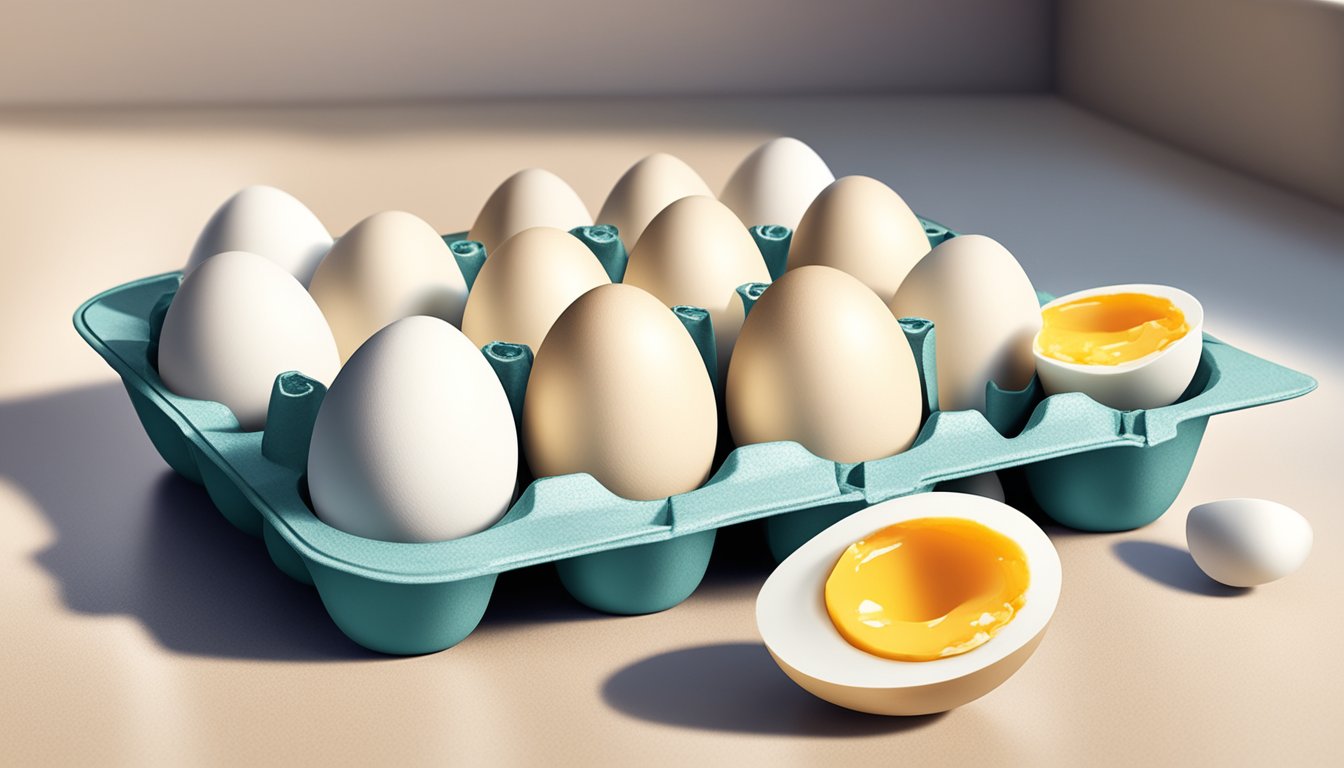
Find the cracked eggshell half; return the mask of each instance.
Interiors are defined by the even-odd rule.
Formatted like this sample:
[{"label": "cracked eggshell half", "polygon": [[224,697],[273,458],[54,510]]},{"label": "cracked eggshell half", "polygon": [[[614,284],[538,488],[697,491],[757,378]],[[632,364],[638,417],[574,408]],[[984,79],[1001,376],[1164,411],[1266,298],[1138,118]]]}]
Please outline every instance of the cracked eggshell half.
[{"label": "cracked eggshell half", "polygon": [[315,272],[309,291],[328,320],[344,362],[372,335],[394,321],[414,315],[429,315],[459,326],[468,292],[465,280],[451,252],[434,228],[414,215],[399,210],[374,214],[355,225],[337,242]]},{"label": "cracked eggshell half", "polygon": [[327,385],[341,367],[336,344],[320,309],[292,275],[268,257],[237,251],[213,255],[185,277],[164,318],[158,353],[158,371],[168,390],[186,397],[219,401],[231,410],[245,431],[263,429],[275,378],[282,372],[296,370]]},{"label": "cracked eggshell half", "polygon": [[730,177],[719,199],[731,209],[746,226],[779,225],[795,230],[805,211],[821,191],[834,182],[835,177],[824,161],[811,147],[796,138],[780,137],[763,143],[745,158]]},{"label": "cracked eggshell half", "polygon": [[603,266],[584,244],[566,231],[549,227],[532,227],[512,236],[489,254],[472,287],[463,316],[462,331],[480,348],[495,340],[526,345],[536,352],[555,320],[574,300],[590,289],[611,282]]},{"label": "cracked eggshell half", "polygon": [[[775,569],[760,591],[756,605],[756,619],[761,638],[778,665],[794,682],[817,697],[845,708],[881,715],[919,715],[947,711],[970,702],[994,690],[1016,672],[1037,648],[1055,611],[1061,590],[1062,572],[1058,554],[1045,533],[1025,515],[995,500],[964,494],[935,492],[904,497],[877,504],[843,519],[804,544]],[[887,526],[919,518],[955,518],[981,524],[1017,543],[1025,553],[1030,579],[1021,610],[989,640],[968,652],[929,661],[902,661],[870,654],[850,644],[836,629],[827,611],[824,596],[825,583],[840,557],[850,545]]]},{"label": "cracked eggshell half", "polygon": [[429,542],[458,538],[489,528],[507,512],[516,483],[519,450],[509,401],[492,368],[474,344],[456,328],[437,318],[417,316],[401,319],[380,330],[357,350],[333,381],[319,409],[313,430],[307,468],[309,490],[316,515],[329,525],[359,537],[396,542]]},{"label": "cracked eggshell half", "polygon": [[537,477],[587,472],[620,497],[638,500],[660,499],[697,488],[707,479],[716,447],[718,418],[713,386],[694,341],[674,313],[649,293],[629,285],[613,284],[596,287],[575,300],[557,319],[537,353],[529,379],[522,417],[523,442],[530,468]]},{"label": "cracked eggshell half", "polygon": [[309,285],[314,271],[323,257],[332,247],[333,239],[323,224],[303,203],[283,190],[271,186],[253,185],[238,191],[216,210],[198,236],[184,271],[189,273],[210,257],[222,252],[245,251],[269,258],[295,277],[305,287]]},{"label": "cracked eggshell half", "polygon": [[985,409],[986,384],[992,381],[1005,390],[1020,390],[1029,384],[1035,371],[1034,340],[1041,327],[1040,306],[1031,282],[1012,254],[995,240],[981,235],[961,235],[939,244],[912,268],[889,303],[891,313],[898,318],[919,317],[934,323],[939,410]]},{"label": "cracked eggshell half", "polygon": [[692,196],[675,201],[654,217],[631,252],[623,283],[647,290],[669,307],[688,305],[705,309],[710,313],[720,378],[726,375],[735,343],[744,320],[745,310],[736,289],[747,282],[768,283],[770,277],[759,249],[743,224],[725,205],[710,197]]},{"label": "cracked eggshell half", "polygon": [[515,173],[498,186],[484,204],[468,234],[468,239],[480,242],[484,245],[488,256],[508,238],[528,228],[542,226],[567,230],[593,224],[591,213],[570,185],[554,173],[540,168],[529,168]]},{"label": "cracked eggshell half", "polygon": [[808,266],[788,271],[763,292],[747,317],[737,341],[726,384],[726,412],[736,445],[792,440],[824,459],[845,463],[879,459],[906,450],[918,434],[922,413],[921,386],[914,357],[900,324],[874,293],[852,276],[830,267]]},{"label": "cracked eggshell half", "polygon": [[699,175],[681,159],[667,153],[656,153],[643,158],[628,169],[612,188],[597,217],[597,223],[615,226],[627,250],[633,249],[644,230],[657,214],[670,204],[684,197],[695,195],[713,197],[713,192]]},{"label": "cracked eggshell half", "polygon": [[880,181],[865,176],[847,176],[836,180],[819,193],[803,215],[792,238],[787,259],[787,270],[809,265],[829,266],[853,275],[875,292],[884,302],[890,299],[913,266],[930,250],[923,226],[901,197]]}]

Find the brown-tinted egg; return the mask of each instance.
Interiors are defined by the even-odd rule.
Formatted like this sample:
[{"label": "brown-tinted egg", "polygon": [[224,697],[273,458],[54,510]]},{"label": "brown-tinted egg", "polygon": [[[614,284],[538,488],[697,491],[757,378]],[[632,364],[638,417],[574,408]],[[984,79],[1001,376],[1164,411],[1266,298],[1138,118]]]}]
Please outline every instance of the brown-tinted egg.
[{"label": "brown-tinted egg", "polygon": [[591,214],[578,195],[568,183],[552,172],[537,168],[529,168],[516,173],[500,184],[484,204],[468,234],[468,239],[482,242],[488,254],[513,235],[525,229],[537,226],[547,226],[565,230],[592,224]]},{"label": "brown-tinted egg", "polygon": [[718,366],[721,377],[726,372],[733,347],[745,315],[743,305],[735,289],[745,283],[770,281],[769,274],[759,250],[745,226],[725,205],[710,197],[692,196],[674,202],[657,215],[645,230],[632,252],[623,282],[646,290],[668,306],[689,305],[706,309],[710,314],[716,341]]},{"label": "brown-tinted egg", "polygon": [[666,153],[655,153],[644,158],[629,168],[612,188],[598,215],[597,223],[616,226],[626,249],[632,249],[647,225],[665,207],[683,197],[694,195],[713,196],[713,192],[698,174],[681,159]]},{"label": "brown-tinted egg", "polygon": [[874,179],[861,176],[847,176],[837,180],[821,192],[807,209],[798,225],[791,242],[787,263],[788,270],[808,265],[822,265],[839,269],[859,279],[885,301],[890,299],[907,273],[930,249],[922,224],[899,195],[884,184]]},{"label": "brown-tinted egg", "polygon": [[717,438],[717,414],[713,388],[695,344],[676,316],[652,295],[632,286],[613,284],[593,288],[570,305],[555,322],[536,355],[524,403],[522,432],[526,455],[533,474],[539,477],[587,471],[616,495],[632,499],[657,499],[695,489],[708,478]]},{"label": "brown-tinted egg", "polygon": [[765,291],[749,314],[739,336],[726,385],[726,407],[731,432],[737,444],[795,440],[816,455],[836,462],[857,462],[890,456],[908,448],[918,433],[922,412],[920,382],[912,351],[899,323],[877,296],[854,277],[836,269],[812,265],[788,271]]},{"label": "brown-tinted egg", "polygon": [[576,298],[592,288],[610,282],[607,273],[592,252],[579,240],[564,230],[547,227],[533,227],[512,236],[489,254],[472,287],[463,316],[462,331],[480,348],[494,340],[528,345],[535,352],[556,319]]}]

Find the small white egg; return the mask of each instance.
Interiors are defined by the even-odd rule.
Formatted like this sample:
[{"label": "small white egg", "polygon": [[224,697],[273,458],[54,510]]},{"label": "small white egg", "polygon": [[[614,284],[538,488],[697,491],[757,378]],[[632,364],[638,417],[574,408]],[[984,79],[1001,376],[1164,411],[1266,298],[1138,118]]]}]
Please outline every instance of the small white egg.
[{"label": "small white egg", "polygon": [[185,277],[164,318],[158,354],[158,372],[170,391],[186,397],[218,401],[230,408],[244,431],[263,429],[275,377],[293,369],[325,384],[331,382],[341,365],[335,342],[320,309],[295,278],[270,259],[255,254],[235,251],[212,255]]},{"label": "small white egg", "polygon": [[1036,369],[1045,393],[1082,392],[1102,404],[1121,411],[1161,407],[1177,401],[1193,379],[1202,354],[1202,330],[1204,315],[1202,304],[1187,292],[1168,286],[1149,284],[1127,284],[1106,286],[1077,292],[1057,298],[1041,307],[1042,314],[1061,305],[1092,297],[1131,293],[1168,299],[1184,316],[1188,329],[1184,336],[1164,348],[1134,360],[1115,364],[1091,364],[1068,362],[1054,358],[1042,349],[1039,334],[1032,344]]},{"label": "small white egg", "polygon": [[[839,521],[804,544],[775,569],[760,590],[755,608],[758,630],[771,655],[790,679],[813,695],[845,708],[881,715],[920,715],[950,710],[987,694],[1016,673],[1038,646],[1055,611],[1063,582],[1059,556],[1046,534],[1026,516],[1002,503],[968,494],[935,492],[898,498],[869,507]],[[1030,579],[1019,611],[990,638],[967,652],[926,661],[905,661],[871,654],[851,644],[840,634],[827,611],[824,593],[827,580],[840,557],[850,545],[885,527],[920,518],[951,518],[978,523],[1016,543],[1024,553]],[[904,575],[917,585],[922,574],[916,569]]]},{"label": "small white egg", "polygon": [[713,197],[713,192],[699,175],[681,159],[666,153],[657,153],[643,158],[628,169],[612,188],[597,217],[597,223],[615,226],[627,250],[632,249],[652,219],[670,204],[686,196],[699,195]]},{"label": "small white egg", "polygon": [[537,168],[529,168],[515,173],[497,187],[484,204],[469,232],[468,239],[482,242],[488,255],[510,237],[528,228],[542,226],[566,230],[593,224],[591,214],[578,195],[568,183],[552,172]]},{"label": "small white egg", "polygon": [[270,258],[307,287],[317,266],[332,246],[333,239],[319,219],[301,202],[288,193],[271,186],[257,185],[244,188],[231,197],[217,209],[199,235],[184,271],[189,273],[212,255],[232,251],[244,251]]},{"label": "small white egg", "polygon": [[1294,572],[1306,561],[1313,543],[1312,526],[1302,515],[1287,506],[1267,500],[1248,498],[1234,498],[1211,502],[1194,507],[1186,519],[1186,535],[1188,548],[1197,565],[1212,579],[1232,587],[1251,587],[1275,581]]},{"label": "small white egg", "polygon": [[909,271],[888,306],[896,317],[919,317],[934,322],[939,410],[985,409],[986,385],[991,381],[1006,390],[1019,390],[1029,385],[1035,368],[1031,346],[1042,321],[1035,291],[1023,268],[1006,248],[992,239],[981,235],[962,235],[940,243]]},{"label": "small white egg", "polygon": [[848,176],[836,180],[817,195],[801,218],[791,241],[787,261],[788,270],[809,265],[829,266],[849,273],[869,287],[885,302],[891,298],[909,271],[931,249],[923,225],[898,194],[881,182],[864,176]]},{"label": "small white egg", "polygon": [[367,339],[391,322],[414,315],[430,315],[456,325],[460,324],[468,293],[465,280],[448,246],[432,226],[408,212],[388,211],[372,215],[355,225],[338,241],[316,270],[309,290],[329,322],[344,361]]},{"label": "small white egg", "polygon": [[451,325],[437,318],[417,316],[400,319],[376,333],[356,351],[333,381],[319,409],[313,429],[308,464],[309,491],[317,516],[333,527],[364,538],[400,542],[427,542],[459,538],[490,527],[506,513],[516,482],[519,449],[510,403],[495,373],[473,342]]},{"label": "small white egg", "polygon": [[734,172],[725,186],[720,198],[747,226],[778,224],[795,230],[805,211],[819,193],[835,180],[833,173],[821,157],[808,145],[795,138],[781,137],[763,143],[745,158]]}]

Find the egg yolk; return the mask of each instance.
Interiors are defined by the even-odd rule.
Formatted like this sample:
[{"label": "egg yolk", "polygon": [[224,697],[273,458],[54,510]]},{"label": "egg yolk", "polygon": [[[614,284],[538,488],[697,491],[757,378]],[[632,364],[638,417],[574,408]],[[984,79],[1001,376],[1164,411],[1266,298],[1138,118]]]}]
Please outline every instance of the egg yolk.
[{"label": "egg yolk", "polygon": [[955,518],[918,518],[883,528],[846,548],[825,583],[824,600],[832,622],[845,640],[858,649],[877,656],[904,661],[927,661],[965,653],[987,642],[999,629],[1008,624],[1023,606],[1029,578],[1025,554],[1015,541],[977,522]]},{"label": "egg yolk", "polygon": [[1166,348],[1190,332],[1183,313],[1170,299],[1139,293],[1118,293],[1085,297],[1050,307],[1042,311],[1042,329],[1038,339],[1039,350],[1047,357],[1069,363],[1093,365],[1113,365],[1133,361]]}]

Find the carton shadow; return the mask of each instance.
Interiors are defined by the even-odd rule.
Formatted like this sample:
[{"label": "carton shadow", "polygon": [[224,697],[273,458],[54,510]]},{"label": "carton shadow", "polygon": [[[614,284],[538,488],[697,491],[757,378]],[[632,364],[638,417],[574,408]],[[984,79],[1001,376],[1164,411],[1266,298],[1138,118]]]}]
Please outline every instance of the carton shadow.
[{"label": "carton shadow", "polygon": [[383,658],[350,642],[328,618],[314,590],[289,579],[272,566],[261,542],[233,528],[215,511],[205,491],[169,471],[149,444],[122,389],[116,385],[102,385],[0,403],[0,476],[20,488],[35,503],[55,534],[55,541],[34,558],[58,583],[62,600],[72,612],[93,615],[128,615],[138,620],[161,646],[176,653],[232,658],[315,661]]},{"label": "carton shadow", "polygon": [[1227,586],[1215,581],[1205,574],[1186,550],[1166,544],[1152,541],[1127,540],[1116,542],[1111,549],[1119,559],[1133,570],[1150,579],[1173,589],[1211,597],[1236,597],[1248,593],[1250,589]]},{"label": "carton shadow", "polygon": [[698,646],[670,651],[646,658],[614,672],[603,685],[602,696],[608,705],[634,718],[681,727],[769,735],[840,737],[878,736],[921,728],[937,722],[946,713],[914,717],[886,717],[847,710],[815,698],[792,683],[776,665],[763,645],[751,643],[729,643]]}]

